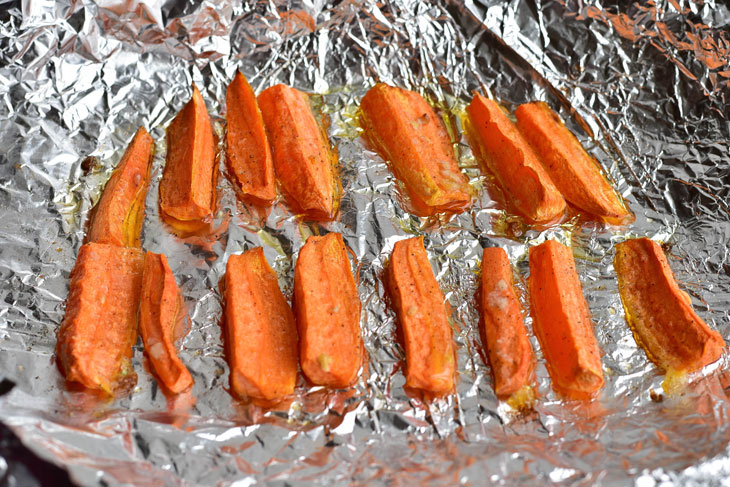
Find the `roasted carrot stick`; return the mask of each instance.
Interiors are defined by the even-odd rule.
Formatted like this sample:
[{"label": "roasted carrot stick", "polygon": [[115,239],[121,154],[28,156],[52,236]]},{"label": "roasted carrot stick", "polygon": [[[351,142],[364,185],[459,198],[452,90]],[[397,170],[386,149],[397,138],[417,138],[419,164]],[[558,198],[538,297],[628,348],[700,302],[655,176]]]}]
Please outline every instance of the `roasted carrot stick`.
[{"label": "roasted carrot stick", "polygon": [[574,259],[569,248],[553,240],[548,240],[538,246],[530,248],[529,255],[530,276],[529,283],[534,330],[540,343],[555,390],[572,398],[581,399],[591,397],[601,389],[604,383],[599,349],[589,311],[575,267]]},{"label": "roasted carrot stick", "polygon": [[628,240],[617,245],[614,263],[618,277],[619,289],[627,320],[639,345],[645,350],[650,360],[666,371],[679,372],[692,372],[717,360],[722,355],[725,345],[724,340],[718,332],[710,328],[693,310],[689,296],[679,289],[660,245],[647,238],[637,238]]},{"label": "roasted carrot stick", "polygon": [[290,205],[297,211],[314,220],[330,220],[334,218],[338,209],[341,187],[336,169],[337,159],[336,153],[330,149],[327,135],[317,122],[312,111],[307,95],[293,88],[280,84],[265,90],[259,95],[258,100],[272,152],[277,177]]},{"label": "roasted carrot stick", "polygon": [[323,237],[310,236],[299,253],[295,268],[294,293],[294,304],[300,340],[300,354],[302,371],[312,384],[336,388],[345,388],[355,381],[363,360],[364,349],[360,331],[360,319],[361,305],[356,285],[351,272],[345,245],[340,233],[330,233]]},{"label": "roasted carrot stick", "polygon": [[506,115],[498,104],[476,93],[467,109],[469,134],[475,153],[479,155],[500,186],[513,210],[533,223],[546,223],[557,219],[565,212],[565,201],[531,148],[512,121]]},{"label": "roasted carrot stick", "polygon": [[136,382],[136,375],[131,366],[132,347],[137,338],[137,319],[144,261],[142,250],[89,242],[81,247],[71,277],[65,316],[58,333],[57,356],[67,381],[80,383],[86,388],[99,390],[109,394]]},{"label": "roasted carrot stick", "polygon": [[167,154],[165,166],[160,184],[160,208],[163,219],[175,229],[184,233],[198,231],[204,228],[212,221],[215,208],[215,191],[217,172],[215,164],[215,142],[212,128],[203,98],[196,86],[193,84],[193,94],[191,99],[178,114],[167,129]]},{"label": "roasted carrot stick", "polygon": [[435,395],[442,395],[451,392],[454,387],[455,361],[455,351],[451,328],[448,321],[444,296],[433,274],[423,243],[422,237],[415,237],[395,243],[387,271],[388,289],[397,317],[406,354],[406,386],[415,389]]},{"label": "roasted carrot stick", "polygon": [[153,140],[144,128],[140,127],[127,148],[123,156],[106,185],[99,201],[93,211],[93,216],[87,236],[87,242],[105,243],[118,246],[141,247],[140,235],[144,218],[144,203],[148,188],[150,169],[154,146]]},{"label": "roasted carrot stick", "polygon": [[277,275],[267,262],[262,249],[258,247],[239,255],[231,255],[228,261],[224,280],[225,312],[224,334],[230,371],[230,384],[233,395],[241,399],[256,399],[275,401],[293,393],[298,372],[298,339],[293,313],[279,287]]},{"label": "roasted carrot stick", "polygon": [[421,95],[415,92],[378,82],[361,101],[361,119],[366,136],[384,159],[389,162],[396,177],[404,183],[416,213],[422,216],[444,211],[461,211],[470,205],[472,195],[466,178],[459,170],[452,145],[445,127],[432,108]]},{"label": "roasted carrot stick", "polygon": [[628,223],[634,218],[620,197],[608,182],[597,161],[587,154],[577,139],[563,123],[555,112],[544,102],[533,102],[519,106],[515,112],[518,128],[540,158],[547,173],[568,202],[577,208],[612,224]]},{"label": "roasted carrot stick", "polygon": [[511,267],[506,252],[500,248],[485,248],[483,252],[480,298],[480,312],[482,319],[482,333],[495,383],[495,391],[498,397],[506,398],[516,393],[529,383],[534,366],[535,359],[524,324],[520,305],[515,292]]},{"label": "roasted carrot stick", "polygon": [[192,376],[177,355],[175,341],[187,333],[189,321],[182,297],[165,255],[146,252],[141,297],[139,308],[139,324],[146,354],[156,375],[163,386],[173,394],[178,394],[193,386]]},{"label": "roasted carrot stick", "polygon": [[276,196],[273,162],[262,116],[258,106],[256,97],[246,78],[238,71],[226,92],[227,144],[227,163],[228,169],[243,198],[261,206],[269,206]]}]

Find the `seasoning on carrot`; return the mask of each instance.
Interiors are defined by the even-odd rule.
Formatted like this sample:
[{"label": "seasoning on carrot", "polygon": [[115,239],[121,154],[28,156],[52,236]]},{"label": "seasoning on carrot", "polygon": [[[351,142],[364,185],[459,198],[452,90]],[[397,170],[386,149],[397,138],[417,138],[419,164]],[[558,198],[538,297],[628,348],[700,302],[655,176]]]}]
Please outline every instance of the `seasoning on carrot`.
[{"label": "seasoning on carrot", "polygon": [[410,197],[415,213],[425,216],[444,211],[462,211],[470,205],[472,196],[467,179],[459,170],[450,139],[445,127],[432,108],[419,93],[378,82],[361,101],[361,119],[366,136],[385,160],[389,162],[395,175],[404,185]]},{"label": "seasoning on carrot", "polygon": [[520,214],[531,223],[546,223],[556,220],[562,216],[566,207],[565,201],[532,149],[514,124],[495,102],[476,93],[467,109],[468,117],[468,129],[474,152],[479,155],[488,170],[492,173],[503,192],[511,209]]},{"label": "seasoning on carrot", "polygon": [[693,310],[689,296],[678,287],[663,251],[658,244],[647,238],[636,238],[617,244],[614,265],[618,276],[619,290],[627,320],[639,345],[644,349],[651,360],[667,372],[690,373],[719,359],[726,345],[721,335],[706,324]]},{"label": "seasoning on carrot", "polygon": [[355,381],[362,364],[364,348],[360,331],[360,319],[361,305],[355,281],[352,275],[345,245],[340,233],[330,233],[323,237],[310,236],[299,253],[295,269],[294,292],[294,305],[300,340],[300,354],[302,371],[312,384],[336,388],[345,388]]},{"label": "seasoning on carrot", "polygon": [[530,274],[529,283],[534,330],[540,343],[555,390],[569,397],[579,399],[590,398],[602,388],[604,383],[599,348],[595,335],[587,303],[583,295],[572,254],[569,248],[553,240],[549,240],[537,246],[530,248],[529,255]]},{"label": "seasoning on carrot", "polygon": [[279,84],[265,90],[259,95],[258,99],[273,157],[277,177],[289,203],[295,211],[303,213],[308,219],[328,221],[334,218],[338,210],[341,187],[336,169],[337,161],[337,153],[330,149],[326,133],[318,124],[315,118],[307,95],[293,88]]}]

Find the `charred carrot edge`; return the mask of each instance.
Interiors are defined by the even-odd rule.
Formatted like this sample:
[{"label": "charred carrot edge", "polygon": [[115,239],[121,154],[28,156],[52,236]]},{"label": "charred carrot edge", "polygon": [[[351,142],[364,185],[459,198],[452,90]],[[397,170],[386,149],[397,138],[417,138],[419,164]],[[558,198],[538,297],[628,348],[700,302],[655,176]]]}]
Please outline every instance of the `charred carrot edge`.
[{"label": "charred carrot edge", "polygon": [[93,217],[87,236],[87,242],[91,242],[130,247],[141,247],[140,236],[145,213],[144,204],[148,188],[151,163],[154,150],[154,142],[144,127],[140,127],[125,152],[104,188],[102,195],[93,211]]},{"label": "charred carrot edge", "polygon": [[504,193],[511,210],[518,213],[531,223],[547,223],[559,219],[565,211],[566,207],[565,201],[526,140],[497,103],[476,93],[467,110],[468,117],[467,128],[472,147],[487,168],[494,176],[498,185]]},{"label": "charred carrot edge", "polygon": [[279,287],[277,275],[267,262],[261,247],[247,251],[241,255],[232,255],[228,261],[224,280],[225,310],[224,334],[230,371],[230,384],[233,395],[240,399],[260,399],[268,401],[275,401],[293,393],[298,373],[298,344],[297,331],[293,313]]},{"label": "charred carrot edge", "polygon": [[272,157],[265,131],[263,119],[257,103],[256,96],[246,78],[238,71],[226,91],[227,147],[227,167],[235,185],[239,188],[242,198],[260,206],[269,206],[276,197],[274,171]]},{"label": "charred carrot edge", "polygon": [[353,384],[363,363],[364,347],[360,331],[360,321],[361,305],[355,281],[352,275],[345,245],[340,233],[330,233],[323,237],[310,236],[299,253],[295,268],[294,293],[294,306],[300,341],[300,359],[303,373],[313,384],[336,388],[343,388]]},{"label": "charred carrot edge", "polygon": [[645,350],[650,360],[668,372],[693,372],[719,359],[725,347],[725,343],[721,335],[706,324],[693,310],[689,296],[680,289],[660,245],[647,238],[637,238],[628,240],[617,245],[614,263],[618,278],[619,290],[627,320],[639,345]]},{"label": "charred carrot edge", "polygon": [[519,130],[535,151],[543,163],[545,169],[556,186],[570,204],[608,223],[615,224],[627,224],[635,219],[621,198],[607,180],[598,162],[588,154],[554,111],[545,102],[533,102],[521,105],[515,111]]},{"label": "charred carrot edge", "polygon": [[460,172],[449,136],[443,123],[432,108],[419,93],[378,82],[361,101],[361,122],[367,138],[385,160],[389,162],[397,178],[403,182],[412,202],[415,212],[421,216],[425,216],[444,211],[462,211],[470,205],[472,197],[467,178]]},{"label": "charred carrot edge", "polygon": [[194,382],[188,370],[179,358],[174,342],[187,333],[189,320],[182,297],[165,255],[147,252],[145,258],[141,297],[139,308],[139,326],[144,345],[145,353],[150,361],[153,371],[162,385],[174,395],[191,388]]},{"label": "charred carrot edge", "polygon": [[533,322],[533,327],[540,343],[555,390],[571,398],[580,399],[588,398],[594,395],[602,388],[604,383],[599,348],[594,333],[589,311],[575,267],[574,259],[569,248],[553,240],[549,240],[537,246],[530,248],[529,255],[530,275],[529,284]]},{"label": "charred carrot edge", "polygon": [[423,237],[416,237],[397,242],[394,247],[387,270],[388,288],[397,317],[398,324],[406,355],[406,387],[418,390],[438,396],[452,392],[454,387],[455,361],[455,350],[451,328],[448,321],[444,296],[432,271],[423,243]]},{"label": "charred carrot edge", "polygon": [[77,382],[89,389],[94,389],[110,394],[136,383],[136,375],[131,366],[132,347],[137,338],[137,319],[145,254],[141,250],[89,242],[81,247],[71,277],[69,292],[64,319],[59,330],[56,350],[60,367],[68,382]]},{"label": "charred carrot edge", "polygon": [[326,134],[315,118],[307,95],[293,88],[279,84],[264,90],[258,97],[258,102],[264,121],[267,136],[271,146],[276,175],[289,204],[295,211],[303,213],[308,219],[327,221],[333,219],[337,212],[341,190],[341,185],[336,171],[337,153],[329,148],[329,142]]}]

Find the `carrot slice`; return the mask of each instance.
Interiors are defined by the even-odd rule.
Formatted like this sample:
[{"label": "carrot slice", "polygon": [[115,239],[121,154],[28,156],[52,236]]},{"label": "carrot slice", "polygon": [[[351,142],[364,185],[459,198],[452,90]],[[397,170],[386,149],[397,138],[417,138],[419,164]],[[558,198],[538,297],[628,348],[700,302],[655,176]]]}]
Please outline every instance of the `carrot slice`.
[{"label": "carrot slice", "polygon": [[174,395],[193,387],[193,378],[178,356],[174,342],[187,333],[189,320],[182,297],[165,255],[147,252],[145,258],[141,298],[139,310],[139,324],[146,354],[155,374],[162,385]]},{"label": "carrot slice", "polygon": [[432,271],[423,243],[423,237],[415,237],[395,243],[387,271],[388,289],[391,296],[406,354],[406,387],[437,395],[447,394],[454,389],[455,359],[455,350],[451,328],[448,321],[444,296]]},{"label": "carrot slice", "polygon": [[302,371],[312,384],[336,388],[345,388],[355,381],[363,360],[363,343],[360,331],[360,321],[361,305],[355,281],[352,275],[345,245],[340,233],[330,233],[323,237],[310,236],[299,253],[295,269],[294,292],[296,318],[300,339],[300,354]]},{"label": "carrot slice", "polygon": [[132,347],[137,338],[137,319],[144,262],[144,252],[138,249],[89,242],[81,247],[71,277],[65,316],[58,333],[57,352],[59,363],[67,381],[80,383],[86,388],[99,390],[109,394],[136,383],[136,375],[131,366]]},{"label": "carrot slice", "polygon": [[227,156],[226,160],[229,171],[243,198],[261,206],[269,206],[276,196],[273,162],[262,116],[253,90],[244,76],[238,71],[226,92],[227,130],[226,138],[227,144]]},{"label": "carrot slice", "polygon": [[556,220],[564,213],[566,206],[565,201],[532,149],[514,124],[507,116],[499,105],[475,92],[473,100],[467,109],[470,135],[474,152],[480,156],[487,168],[495,177],[513,210],[534,223],[544,223]]},{"label": "carrot slice", "polygon": [[639,345],[645,350],[650,360],[667,372],[693,372],[719,359],[723,352],[725,345],[723,338],[717,331],[713,330],[694,312],[688,295],[679,289],[661,246],[647,238],[638,238],[628,240],[617,245],[614,263],[618,277],[619,289],[627,320]]},{"label": "carrot slice", "polygon": [[280,84],[264,90],[257,98],[263,117],[267,135],[270,142],[277,176],[291,206],[313,220],[330,220],[335,217],[339,204],[341,185],[336,171],[337,159],[336,153],[330,149],[327,135],[316,121],[307,95],[293,88]]},{"label": "carrot slice", "polygon": [[482,332],[495,382],[495,391],[498,397],[506,398],[520,391],[530,380],[534,365],[534,356],[523,320],[521,309],[514,287],[512,271],[506,252],[500,248],[485,248],[483,252],[480,298],[480,312],[482,319]]},{"label": "carrot slice", "polygon": [[225,307],[225,339],[230,371],[230,384],[233,395],[241,399],[261,399],[272,402],[293,393],[296,381],[298,368],[297,331],[292,311],[279,287],[277,275],[267,262],[262,249],[258,247],[239,255],[231,255],[228,261],[224,281]]},{"label": "carrot slice", "polygon": [[419,93],[378,82],[361,101],[361,119],[366,136],[384,159],[390,163],[396,177],[403,182],[410,197],[416,214],[425,216],[444,211],[462,211],[470,205],[472,196],[467,179],[458,167],[451,141],[444,125],[432,108]]},{"label": "carrot slice", "polygon": [[534,102],[521,105],[516,109],[517,126],[542,161],[545,169],[554,183],[569,203],[609,223],[619,224],[630,223],[634,217],[605,177],[598,162],[588,154],[554,111],[545,102]]},{"label": "carrot slice", "polygon": [[113,172],[93,212],[93,216],[87,236],[87,242],[92,242],[131,247],[141,247],[140,236],[145,213],[144,204],[148,188],[150,170],[154,146],[154,142],[144,127],[140,127],[127,148],[121,160]]},{"label": "carrot slice", "polygon": [[553,387],[556,391],[577,399],[589,398],[600,390],[604,383],[598,344],[595,337],[589,311],[576,270],[571,250],[567,247],[553,240],[548,240],[538,246],[530,248],[529,255],[530,274],[529,285],[534,329],[542,348],[553,383]]}]

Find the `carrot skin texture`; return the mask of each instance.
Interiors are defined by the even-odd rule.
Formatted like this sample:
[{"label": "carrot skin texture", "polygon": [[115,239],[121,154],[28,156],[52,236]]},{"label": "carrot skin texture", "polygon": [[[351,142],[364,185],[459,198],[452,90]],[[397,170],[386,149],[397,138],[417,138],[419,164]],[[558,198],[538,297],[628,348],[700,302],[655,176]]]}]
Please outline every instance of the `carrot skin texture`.
[{"label": "carrot skin texture", "polygon": [[299,330],[301,367],[304,374],[313,384],[336,388],[343,388],[351,385],[356,379],[363,362],[364,348],[360,328],[361,305],[355,281],[352,275],[345,245],[340,233],[330,233],[323,237],[309,237],[299,253],[295,268],[294,291],[294,303],[297,325]]},{"label": "carrot skin texture", "polygon": [[224,279],[225,307],[224,334],[230,371],[230,383],[233,396],[243,400],[256,399],[268,401],[280,400],[294,392],[298,369],[298,336],[293,313],[279,287],[277,274],[269,265],[260,246],[239,255],[233,255],[229,258]]},{"label": "carrot skin texture", "polygon": [[590,398],[602,388],[604,383],[599,348],[594,332],[589,310],[580,284],[571,250],[567,247],[553,240],[549,240],[537,246],[530,248],[529,255],[530,276],[529,285],[534,329],[542,349],[555,390],[571,398],[580,399]]},{"label": "carrot skin texture", "polygon": [[417,212],[421,217],[444,211],[462,211],[470,205],[472,197],[467,179],[459,169],[446,128],[433,109],[419,93],[378,82],[361,101],[361,121],[367,137],[385,160],[389,162],[396,177],[403,182]]},{"label": "carrot skin texture", "polygon": [[706,324],[694,311],[688,295],[679,288],[664,253],[658,244],[647,238],[638,238],[628,240],[617,245],[614,263],[618,278],[619,290],[627,319],[637,342],[646,352],[650,360],[666,371],[693,372],[719,359],[725,347],[725,343],[721,335]]},{"label": "carrot skin texture", "polygon": [[65,316],[58,332],[56,351],[60,366],[68,382],[77,382],[89,389],[98,390],[110,395],[128,385],[136,383],[136,375],[132,369],[130,361],[137,335],[137,320],[144,262],[144,255],[142,250],[89,242],[81,247],[71,277]]}]

